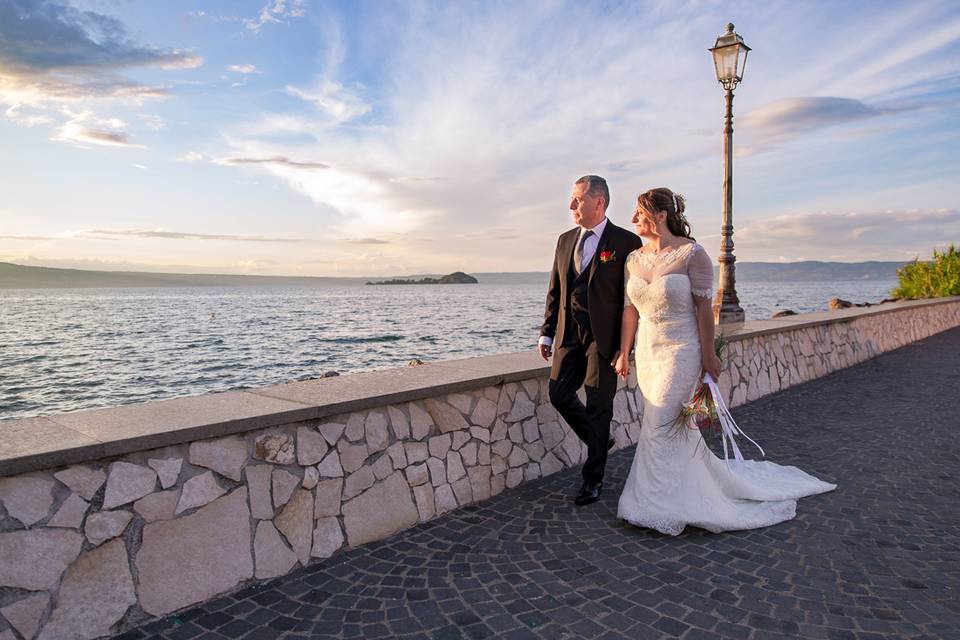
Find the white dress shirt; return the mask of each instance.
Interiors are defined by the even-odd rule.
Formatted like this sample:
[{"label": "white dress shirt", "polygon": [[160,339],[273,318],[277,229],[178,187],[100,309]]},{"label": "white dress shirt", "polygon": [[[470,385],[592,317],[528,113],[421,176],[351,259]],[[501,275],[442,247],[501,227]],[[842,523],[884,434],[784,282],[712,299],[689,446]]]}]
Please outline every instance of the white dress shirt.
[{"label": "white dress shirt", "polygon": [[[581,263],[580,268],[581,272],[587,269],[594,256],[603,232],[607,223],[607,218],[605,217],[596,226],[590,229],[580,227],[575,246],[579,243],[583,235],[587,231],[592,231],[593,235],[587,238],[584,242],[582,249]],[[540,336],[538,344],[541,345],[552,346],[553,342],[553,338],[546,336]]]}]

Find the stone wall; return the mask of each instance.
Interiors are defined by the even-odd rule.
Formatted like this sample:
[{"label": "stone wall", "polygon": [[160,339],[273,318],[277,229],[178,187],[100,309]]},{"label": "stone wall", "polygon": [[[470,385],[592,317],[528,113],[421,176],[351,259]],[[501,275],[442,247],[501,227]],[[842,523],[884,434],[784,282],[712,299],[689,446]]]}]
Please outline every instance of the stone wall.
[{"label": "stone wall", "polygon": [[[897,305],[884,305],[889,311],[871,313],[847,312],[846,321],[822,322],[838,312],[797,316],[796,322],[764,329],[741,328],[730,333],[725,365],[719,384],[730,406],[737,406],[800,383],[815,379],[940,332],[960,325],[960,302],[946,302],[941,304],[915,305],[899,311]],[[752,325],[778,325],[772,322],[759,322]]]},{"label": "stone wall", "polygon": [[[183,426],[169,402],[144,405],[143,411],[116,409],[55,416],[42,424],[36,420],[1,423],[0,473],[18,472],[0,479],[0,640],[93,638],[111,634],[257,581],[279,576],[350,547],[381,539],[444,513],[582,462],[586,451],[548,403],[546,368],[539,364],[512,367],[512,379],[489,371],[516,361],[516,356],[501,356],[422,367],[258,390],[265,398],[300,397],[298,412],[341,406],[345,395],[363,396],[358,380],[395,383],[402,392],[368,392],[365,403],[352,398],[357,410],[290,422],[291,409],[272,405],[272,413],[227,423],[208,417],[207,433],[219,437],[197,438],[204,425]],[[729,358],[720,383],[734,406],[820,376],[960,324],[960,299],[941,303],[892,306],[889,311],[798,317],[786,322],[755,323],[729,332]],[[160,424],[177,424],[177,433],[154,433],[151,440],[101,437],[92,448],[57,451],[50,442],[63,427],[62,441],[69,441],[67,424],[89,435],[99,422],[113,424],[122,410],[128,431],[143,432],[148,409],[162,405]],[[618,449],[636,442],[640,426],[641,399],[634,380],[620,385],[615,402],[613,431]],[[62,454],[75,457],[86,451],[90,458],[74,464],[50,464]],[[211,394],[198,402],[231,404],[236,396]],[[30,452],[30,436],[43,441],[43,455]],[[315,396],[315,407],[303,398],[306,389]],[[125,451],[122,455],[103,456],[92,452]]]},{"label": "stone wall", "polygon": [[[98,637],[200,602],[254,580],[272,579],[343,549],[380,539],[434,517],[585,460],[585,447],[561,422],[548,400],[546,376],[459,393],[134,453],[125,456],[0,479],[0,559],[0,614],[21,637],[49,639]],[[617,392],[614,433],[621,447],[634,442],[639,429],[635,390],[624,386]]]}]

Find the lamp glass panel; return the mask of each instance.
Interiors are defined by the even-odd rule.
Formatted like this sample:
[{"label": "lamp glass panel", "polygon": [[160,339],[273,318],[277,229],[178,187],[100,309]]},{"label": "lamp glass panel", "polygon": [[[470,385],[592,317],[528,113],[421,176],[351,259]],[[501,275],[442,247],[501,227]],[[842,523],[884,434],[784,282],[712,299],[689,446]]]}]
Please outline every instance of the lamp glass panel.
[{"label": "lamp glass panel", "polygon": [[737,44],[720,48],[713,51],[717,77],[718,81],[733,80],[737,75],[738,52],[740,48]]}]

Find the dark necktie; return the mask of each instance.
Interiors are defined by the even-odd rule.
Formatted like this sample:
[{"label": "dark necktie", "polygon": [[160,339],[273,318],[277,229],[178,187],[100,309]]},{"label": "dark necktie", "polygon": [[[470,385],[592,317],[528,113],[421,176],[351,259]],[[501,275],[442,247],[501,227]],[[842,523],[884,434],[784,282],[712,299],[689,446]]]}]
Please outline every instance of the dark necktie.
[{"label": "dark necktie", "polygon": [[583,250],[586,240],[590,237],[594,235],[593,231],[587,230],[582,233],[574,253],[574,265],[576,274],[580,275],[582,271],[582,266]]}]

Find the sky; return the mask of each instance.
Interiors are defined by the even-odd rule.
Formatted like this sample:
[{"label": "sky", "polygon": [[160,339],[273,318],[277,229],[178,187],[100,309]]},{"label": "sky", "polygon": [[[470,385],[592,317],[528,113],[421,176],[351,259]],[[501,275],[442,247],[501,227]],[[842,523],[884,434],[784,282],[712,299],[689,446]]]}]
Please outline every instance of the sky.
[{"label": "sky", "polygon": [[363,276],[452,272],[548,271],[558,234],[572,227],[568,204],[573,181],[588,172],[605,176],[613,191],[607,217],[628,229],[638,193],[664,185],[684,195],[694,236],[716,258],[721,220],[723,96],[708,50],[730,21],[752,50],[734,100],[734,242],[739,261],[922,260],[960,237],[960,4],[956,0],[687,2],[681,0],[561,2],[552,0],[485,2],[246,0],[0,0],[0,261],[52,267],[278,275]]}]

